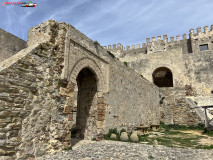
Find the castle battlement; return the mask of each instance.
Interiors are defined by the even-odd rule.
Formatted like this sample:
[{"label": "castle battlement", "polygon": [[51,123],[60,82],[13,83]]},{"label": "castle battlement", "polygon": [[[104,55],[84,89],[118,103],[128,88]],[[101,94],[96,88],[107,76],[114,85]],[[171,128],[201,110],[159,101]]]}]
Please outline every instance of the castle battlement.
[{"label": "castle battlement", "polygon": [[178,41],[182,40],[186,40],[187,38],[187,34],[183,34],[182,37],[182,39],[181,38],[181,36],[179,35],[176,36],[176,41],[174,36],[172,36],[170,38],[170,42],[168,37],[165,33],[165,35],[163,35],[163,37],[160,35],[156,37],[148,38],[146,38],[146,43],[149,44],[147,43],[158,42],[162,42],[163,40],[164,43],[173,42],[178,42]]},{"label": "castle battlement", "polygon": [[209,31],[209,27],[207,26],[206,25],[203,29],[203,33],[201,27],[197,27],[196,29],[197,33],[194,32],[194,29],[190,29],[189,31],[190,33],[189,34],[190,38],[202,38],[204,36],[209,36],[213,35],[213,26],[212,24]]},{"label": "castle battlement", "polygon": [[175,48],[180,47],[186,52],[192,53],[191,52],[196,50],[197,52],[197,49],[193,49],[194,46],[192,44],[193,39],[207,43],[207,41],[212,41],[213,37],[213,26],[212,24],[209,31],[209,26],[205,26],[203,29],[203,33],[200,26],[196,28],[197,33],[194,32],[194,29],[190,29],[189,32],[189,36],[187,39],[187,34],[183,34],[182,36],[178,35],[176,37],[172,36],[169,39],[166,33],[164,36],[159,35],[156,37],[146,38],[146,43],[145,43],[134,45],[124,47],[121,43],[110,45],[107,46],[109,47],[104,46],[105,49],[110,51],[118,55],[126,54],[131,53],[142,53],[147,54],[162,51],[166,51],[166,50]]},{"label": "castle battlement", "polygon": [[104,49],[114,52],[125,52],[141,49],[145,49],[147,48],[147,44],[145,43],[134,45],[124,47],[121,43],[119,43],[116,45],[117,44],[109,45],[107,46],[109,47],[105,46],[103,47]]},{"label": "castle battlement", "polygon": [[146,43],[141,44],[143,45],[140,44],[128,46],[124,47],[121,43],[119,43],[116,45],[117,44],[110,45],[109,44],[107,48],[107,46],[103,46],[104,49],[111,50],[117,50],[124,51],[128,51],[141,48],[146,48],[147,47]]}]

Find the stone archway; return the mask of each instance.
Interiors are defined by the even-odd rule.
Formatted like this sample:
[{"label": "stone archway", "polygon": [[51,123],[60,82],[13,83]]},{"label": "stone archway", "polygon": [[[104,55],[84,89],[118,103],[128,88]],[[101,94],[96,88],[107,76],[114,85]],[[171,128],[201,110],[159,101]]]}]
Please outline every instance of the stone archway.
[{"label": "stone archway", "polygon": [[[105,101],[103,97],[103,91],[104,85],[103,78],[101,70],[99,66],[91,59],[87,58],[83,58],[76,63],[70,72],[69,82],[66,90],[70,90],[70,92],[67,103],[69,105],[65,107],[64,112],[68,114],[69,119],[73,124],[71,129],[72,133],[75,138],[86,139],[97,138],[101,138],[103,134],[103,126],[105,118]],[[69,114],[66,109],[66,108],[68,108]]]},{"label": "stone archway", "polygon": [[153,79],[153,83],[157,86],[160,87],[173,87],[173,75],[170,69],[169,69],[165,67],[161,67],[156,69],[155,70],[152,75]]},{"label": "stone archway", "polygon": [[77,82],[78,89],[77,98],[77,106],[75,123],[75,127],[71,129],[73,134],[74,133],[77,139],[87,139],[92,136],[95,136],[97,133],[96,121],[97,101],[97,81],[95,73],[94,73],[88,68],[83,68],[79,73],[76,80]]},{"label": "stone archway", "polygon": [[97,89],[99,93],[100,96],[98,97],[102,96],[103,91],[105,87],[104,86],[104,81],[100,66],[93,60],[89,58],[83,58],[81,59],[77,62],[76,63],[73,67],[70,73],[70,78],[69,76],[70,81],[73,81],[71,82],[76,83],[76,79],[78,75],[83,68],[88,68],[96,74],[97,82]]}]

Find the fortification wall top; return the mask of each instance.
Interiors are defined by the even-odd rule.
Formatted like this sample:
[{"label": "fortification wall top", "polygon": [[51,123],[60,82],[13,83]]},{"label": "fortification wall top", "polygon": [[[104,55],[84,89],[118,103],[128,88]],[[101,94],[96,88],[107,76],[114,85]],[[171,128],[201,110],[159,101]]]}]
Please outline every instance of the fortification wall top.
[{"label": "fortification wall top", "polygon": [[175,48],[180,47],[183,49],[183,53],[189,53],[193,52],[193,46],[191,40],[192,39],[202,39],[206,37],[209,37],[209,39],[213,39],[213,25],[211,25],[211,29],[209,31],[208,26],[205,26],[204,28],[204,32],[201,31],[201,27],[196,28],[197,32],[198,33],[194,33],[194,29],[190,29],[188,38],[187,35],[188,34],[183,34],[182,37],[182,39],[180,35],[175,36],[177,37],[171,36],[172,37],[168,38],[167,34],[163,35],[164,36],[158,35],[160,36],[150,38],[146,38],[146,43],[140,44],[129,46],[124,47],[121,43],[111,45],[105,46],[104,47],[105,49],[110,51],[120,56],[127,54],[136,53],[145,53],[143,54],[149,53],[147,54],[156,52],[163,51],[170,49],[174,49]]},{"label": "fortification wall top", "polygon": [[197,27],[196,29],[197,33],[194,32],[194,29],[190,29],[189,34],[190,38],[194,39],[199,38],[207,37],[208,36],[212,36],[213,34],[213,26],[212,24],[209,31],[209,27],[207,26],[206,25],[203,29],[203,33],[201,27]]},{"label": "fortification wall top", "polygon": [[213,50],[213,25],[211,25],[211,29],[209,30],[208,26],[205,26],[203,31],[202,32],[201,27],[199,27],[195,30],[197,30],[197,33],[194,33],[194,29],[190,29],[190,36],[192,47],[192,51],[193,53],[197,53],[201,51],[203,51],[202,46],[207,48],[204,49],[207,50]]}]

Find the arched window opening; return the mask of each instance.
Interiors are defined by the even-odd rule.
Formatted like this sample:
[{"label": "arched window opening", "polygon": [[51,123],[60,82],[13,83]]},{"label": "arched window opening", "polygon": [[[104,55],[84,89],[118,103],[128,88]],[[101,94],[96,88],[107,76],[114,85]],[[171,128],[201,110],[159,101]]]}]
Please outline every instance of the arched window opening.
[{"label": "arched window opening", "polygon": [[158,68],[154,71],[152,77],[153,75],[153,81],[156,86],[161,87],[173,87],[173,76],[171,70],[165,67],[162,67]]}]

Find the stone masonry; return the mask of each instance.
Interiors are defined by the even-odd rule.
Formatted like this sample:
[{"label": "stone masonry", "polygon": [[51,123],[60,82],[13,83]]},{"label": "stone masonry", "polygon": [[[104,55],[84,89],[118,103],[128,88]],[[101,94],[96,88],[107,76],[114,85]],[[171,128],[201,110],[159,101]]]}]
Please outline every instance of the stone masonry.
[{"label": "stone masonry", "polygon": [[125,63],[148,80],[161,88],[162,97],[164,97],[164,101],[167,105],[161,109],[164,118],[160,120],[168,124],[173,123],[190,125],[200,123],[204,123],[204,119],[195,113],[195,109],[184,99],[188,98],[200,105],[212,105],[213,91],[213,72],[212,74],[213,66],[213,24],[210,29],[205,25],[203,32],[199,26],[195,34],[194,29],[190,29],[189,34],[189,39],[185,33],[182,38],[178,35],[175,41],[174,37],[170,37],[170,42],[167,35],[159,36],[146,39],[146,43],[134,45],[124,48],[121,44],[105,47],[104,48],[119,58],[119,60]]},{"label": "stone masonry", "polygon": [[4,60],[10,57],[18,52],[23,49],[27,47],[26,42],[23,40],[5,31],[1,29],[0,30],[0,63]]},{"label": "stone masonry", "polygon": [[125,128],[128,130],[142,123],[146,125],[156,124],[160,122],[160,93],[158,88],[133,70],[128,67],[117,59],[108,54],[107,51],[95,43],[73,27],[63,22],[59,23],[53,20],[48,21],[30,29],[27,43],[28,47],[0,63],[0,157],[6,159],[23,159],[39,157],[47,153],[63,149],[71,146],[71,134],[80,138],[89,139],[95,137],[100,140],[106,132],[111,128]]},{"label": "stone masonry", "polygon": [[[72,26],[63,22],[59,23],[54,20],[50,20],[30,29],[27,43],[5,32],[0,30],[1,45],[0,50],[0,159],[17,159],[22,160],[40,157],[45,154],[61,150],[71,146],[71,138],[89,139],[94,138],[100,140],[109,129],[113,128],[131,130],[142,123],[147,126],[158,124],[162,121],[168,124],[195,125],[204,122],[204,118],[198,113],[196,103],[200,105],[213,104],[213,76],[212,72],[213,66],[213,25],[210,30],[206,26],[203,33],[199,27],[196,34],[191,28],[188,40],[185,33],[183,39],[171,37],[169,42],[166,34],[161,41],[161,36],[156,37],[147,38],[147,43],[143,43],[141,49],[140,45],[124,48],[121,44],[105,47],[101,47]],[[14,43],[9,44],[10,39],[14,39]]]}]

